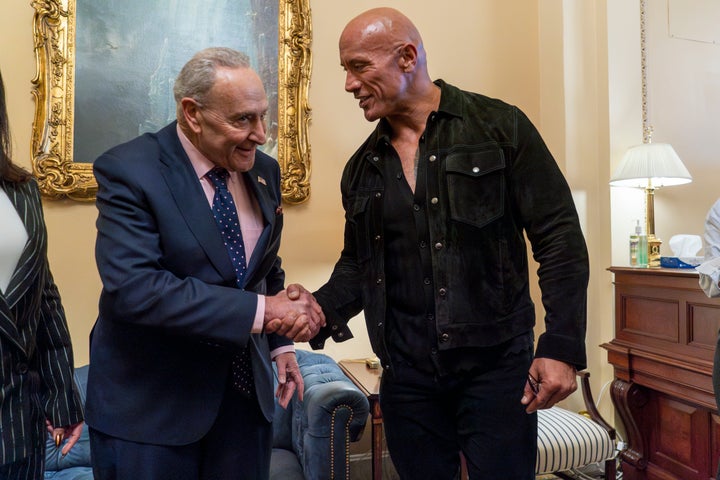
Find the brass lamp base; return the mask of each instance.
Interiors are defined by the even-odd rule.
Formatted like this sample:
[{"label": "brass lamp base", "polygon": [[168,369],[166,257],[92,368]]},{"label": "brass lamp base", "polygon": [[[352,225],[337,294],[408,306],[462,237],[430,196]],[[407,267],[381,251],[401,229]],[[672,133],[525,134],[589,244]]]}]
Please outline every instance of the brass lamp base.
[{"label": "brass lamp base", "polygon": [[663,241],[653,235],[648,235],[647,243],[648,247],[648,267],[653,268],[659,268],[661,255],[660,254],[660,247]]}]

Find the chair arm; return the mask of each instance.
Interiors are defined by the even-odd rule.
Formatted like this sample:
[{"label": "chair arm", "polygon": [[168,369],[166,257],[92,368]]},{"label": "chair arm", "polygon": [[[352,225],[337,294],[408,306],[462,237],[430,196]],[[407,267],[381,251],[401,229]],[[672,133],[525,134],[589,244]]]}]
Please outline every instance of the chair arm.
[{"label": "chair arm", "polygon": [[359,439],[365,427],[369,413],[369,404],[366,397],[342,372],[333,360],[332,363],[317,363],[310,365],[299,362],[305,385],[303,402],[299,402],[295,396],[293,431],[294,446],[297,454],[301,460],[305,478],[320,479],[349,479],[349,447],[351,442]]},{"label": "chair arm", "polygon": [[576,373],[580,379],[581,389],[586,410],[591,419],[603,427],[614,441],[616,438],[616,433],[614,428],[602,417],[597,408],[592,394],[589,379],[591,373],[584,371]]}]

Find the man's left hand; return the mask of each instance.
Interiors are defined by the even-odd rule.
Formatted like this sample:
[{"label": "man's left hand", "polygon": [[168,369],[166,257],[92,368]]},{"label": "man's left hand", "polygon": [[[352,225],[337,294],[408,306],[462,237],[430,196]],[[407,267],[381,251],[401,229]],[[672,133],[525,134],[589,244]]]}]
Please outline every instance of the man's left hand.
[{"label": "man's left hand", "polygon": [[274,360],[276,363],[278,375],[278,387],[275,395],[278,399],[278,403],[285,409],[292,398],[293,394],[297,389],[299,401],[303,401],[304,384],[295,353],[293,352],[286,352],[278,355]]}]

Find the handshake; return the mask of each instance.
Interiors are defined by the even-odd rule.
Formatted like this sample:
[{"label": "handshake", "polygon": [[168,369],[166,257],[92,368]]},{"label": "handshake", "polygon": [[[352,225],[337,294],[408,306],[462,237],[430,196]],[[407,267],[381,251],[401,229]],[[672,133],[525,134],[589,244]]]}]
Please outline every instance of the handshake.
[{"label": "handshake", "polygon": [[273,296],[266,296],[264,323],[264,332],[269,333],[275,333],[286,337],[296,342],[307,342],[317,334],[321,327],[326,326],[326,320],[322,309],[312,294],[299,284],[291,284],[284,290]]}]

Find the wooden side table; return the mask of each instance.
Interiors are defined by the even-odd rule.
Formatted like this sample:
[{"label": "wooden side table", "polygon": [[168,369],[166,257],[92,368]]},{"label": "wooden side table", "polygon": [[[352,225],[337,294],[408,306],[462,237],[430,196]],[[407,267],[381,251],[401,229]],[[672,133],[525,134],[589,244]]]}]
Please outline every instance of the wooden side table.
[{"label": "wooden side table", "polygon": [[373,480],[382,480],[383,428],[383,421],[382,414],[379,403],[379,396],[380,380],[382,373],[382,367],[374,369],[368,368],[364,362],[348,360],[342,360],[338,362],[340,367],[348,377],[368,398],[372,423],[371,428],[372,437],[371,442],[372,468],[372,476]]}]

